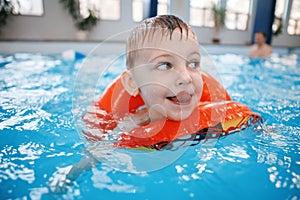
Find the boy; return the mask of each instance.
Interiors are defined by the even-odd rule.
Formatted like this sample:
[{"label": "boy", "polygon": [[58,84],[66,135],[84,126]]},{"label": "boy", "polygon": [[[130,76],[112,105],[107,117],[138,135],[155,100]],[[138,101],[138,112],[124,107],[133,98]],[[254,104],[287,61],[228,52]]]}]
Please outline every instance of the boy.
[{"label": "boy", "polygon": [[[217,136],[230,134],[231,128],[242,129],[251,118],[259,117],[246,106],[232,102],[230,97],[224,88],[213,78],[200,70],[200,54],[198,41],[194,33],[188,25],[176,16],[164,15],[145,20],[132,31],[127,41],[126,48],[126,60],[127,70],[110,85],[101,97],[83,118],[88,130],[84,134],[88,140],[96,141],[104,140],[105,136],[121,132],[114,144],[118,147],[133,148],[143,150],[152,150],[171,149],[174,142],[182,142],[186,144],[191,141],[193,145],[197,144],[206,137],[208,132]],[[81,172],[91,167],[94,162],[93,158],[97,150],[90,148],[89,152],[92,156],[84,158],[71,168],[61,186],[74,181]],[[188,138],[181,138],[188,135]]]},{"label": "boy", "polygon": [[[145,147],[149,149],[161,149],[156,144],[167,143],[188,134],[193,134],[203,129],[220,125],[224,127],[218,129],[218,134],[244,124],[250,116],[257,116],[246,106],[233,102],[225,89],[213,78],[200,70],[200,54],[198,41],[192,29],[178,17],[170,15],[164,15],[145,20],[133,30],[128,38],[126,46],[126,60],[127,70],[109,86],[94,107],[95,110],[86,114],[84,119],[90,130],[84,133],[89,140],[102,140],[102,136],[111,131],[118,132],[124,132],[115,144],[121,147],[136,148]],[[236,118],[238,122],[224,126],[219,123],[231,121]],[[93,122],[97,118],[97,123]]]}]

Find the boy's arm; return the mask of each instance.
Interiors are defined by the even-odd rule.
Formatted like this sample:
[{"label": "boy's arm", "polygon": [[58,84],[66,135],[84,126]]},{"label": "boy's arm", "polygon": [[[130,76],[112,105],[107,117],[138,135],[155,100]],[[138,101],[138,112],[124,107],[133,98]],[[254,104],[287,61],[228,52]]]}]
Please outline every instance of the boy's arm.
[{"label": "boy's arm", "polygon": [[84,157],[77,163],[73,165],[71,169],[66,176],[66,179],[73,182],[74,181],[78,178],[79,175],[86,171],[91,169],[93,165],[95,165],[96,162],[95,162],[94,158],[90,156],[85,156],[87,157]]},{"label": "boy's arm", "polygon": [[84,157],[77,163],[72,166],[66,166],[68,167],[58,169],[49,180],[48,184],[50,188],[51,192],[58,193],[63,193],[67,192],[69,188],[73,185],[75,180],[84,172],[90,170],[95,163],[96,163],[93,157],[89,156],[85,156],[87,157]]}]

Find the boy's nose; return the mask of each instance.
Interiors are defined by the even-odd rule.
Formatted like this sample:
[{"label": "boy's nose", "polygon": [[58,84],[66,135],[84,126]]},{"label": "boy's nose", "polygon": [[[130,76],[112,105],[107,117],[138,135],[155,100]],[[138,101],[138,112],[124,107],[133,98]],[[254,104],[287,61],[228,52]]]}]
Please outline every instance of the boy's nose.
[{"label": "boy's nose", "polygon": [[177,71],[178,75],[178,77],[176,81],[176,85],[178,85],[178,86],[190,84],[192,81],[192,79],[189,73],[186,68],[184,69],[183,69],[179,71]]}]

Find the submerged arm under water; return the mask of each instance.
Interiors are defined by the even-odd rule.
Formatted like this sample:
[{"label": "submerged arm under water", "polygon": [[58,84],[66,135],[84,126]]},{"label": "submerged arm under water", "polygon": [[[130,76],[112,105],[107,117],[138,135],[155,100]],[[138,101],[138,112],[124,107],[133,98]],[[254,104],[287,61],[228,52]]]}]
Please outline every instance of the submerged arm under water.
[{"label": "submerged arm under water", "polygon": [[68,189],[68,187],[71,187],[74,183],[77,178],[84,172],[89,170],[94,166],[95,166],[97,162],[95,160],[91,155],[86,155],[88,156],[83,157],[79,162],[71,166],[68,166],[64,168],[62,168],[55,172],[51,178],[50,177],[49,182],[48,184],[50,188],[51,191],[55,193],[65,193]]}]

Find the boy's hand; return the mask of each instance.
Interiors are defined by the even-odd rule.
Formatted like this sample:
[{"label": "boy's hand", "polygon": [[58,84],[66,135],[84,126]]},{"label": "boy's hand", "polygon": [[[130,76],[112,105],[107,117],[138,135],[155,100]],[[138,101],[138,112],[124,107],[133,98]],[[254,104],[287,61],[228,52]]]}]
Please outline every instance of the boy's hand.
[{"label": "boy's hand", "polygon": [[58,169],[50,178],[48,182],[48,186],[49,186],[51,192],[56,193],[65,193],[72,188],[73,182],[68,179],[67,180],[67,175],[70,171],[72,167],[73,166],[68,166],[64,168],[58,168]]},{"label": "boy's hand", "polygon": [[117,129],[114,130],[120,131],[121,130],[127,132],[129,132],[135,128],[149,124],[153,122],[159,121],[163,119],[166,119],[166,112],[162,106],[158,105],[155,105],[151,107],[150,110],[147,108],[143,108],[139,110],[134,114],[130,114],[122,119],[122,120],[118,122]]},{"label": "boy's hand", "polygon": [[139,110],[134,114],[132,115],[132,119],[135,123],[136,124],[140,126],[142,126],[150,123],[151,121],[150,116],[149,118],[149,113],[147,108],[144,108]]},{"label": "boy's hand", "polygon": [[148,110],[146,108],[142,108],[144,109],[139,110],[134,114],[130,114],[122,119],[118,124],[116,129],[114,130],[118,131],[122,131],[129,132],[135,128],[136,128],[140,126],[146,125],[146,124],[150,123],[150,119],[148,114]]}]

